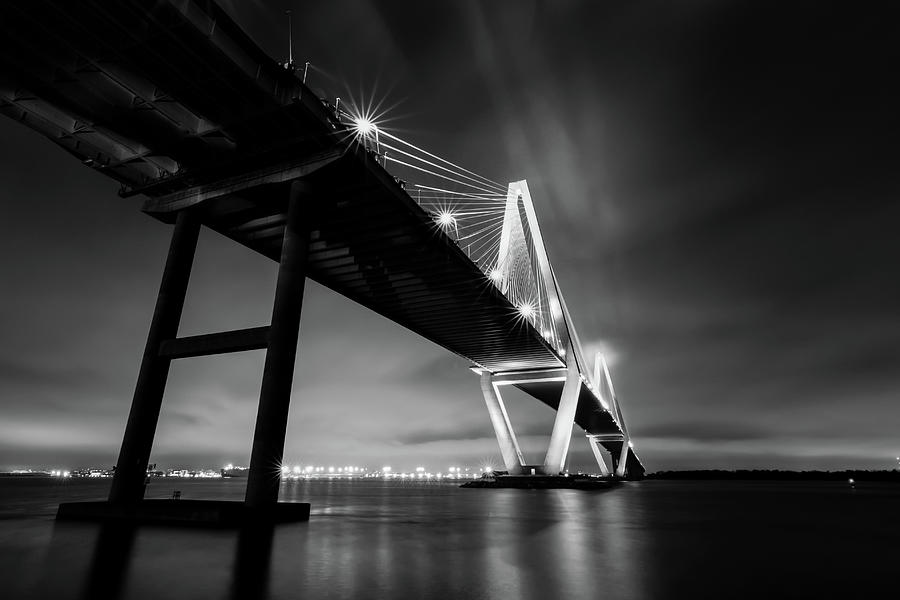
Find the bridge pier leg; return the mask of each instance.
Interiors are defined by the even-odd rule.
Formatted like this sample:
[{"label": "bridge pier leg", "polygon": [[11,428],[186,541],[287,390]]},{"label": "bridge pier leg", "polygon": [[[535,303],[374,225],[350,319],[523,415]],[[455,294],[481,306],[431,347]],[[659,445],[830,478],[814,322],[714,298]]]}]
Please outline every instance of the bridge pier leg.
[{"label": "bridge pier leg", "polygon": [[279,492],[284,442],[286,434],[294,365],[296,357],[301,311],[305,282],[310,230],[311,199],[306,196],[305,184],[296,181],[291,184],[288,209],[276,286],[268,349],[265,362],[244,503],[255,510],[276,505]]},{"label": "bridge pier leg", "polygon": [[617,477],[624,478],[626,474],[627,461],[630,448],[628,439],[626,437],[622,443],[622,447],[617,461],[616,462],[615,473]]},{"label": "bridge pier leg", "polygon": [[570,345],[568,354],[566,377],[555,419],[550,441],[543,465],[543,472],[547,475],[555,475],[561,473],[565,467],[581,386],[580,376],[574,356],[574,352]]},{"label": "bridge pier leg", "polygon": [[499,445],[505,468],[511,474],[520,474],[524,461],[513,430],[501,398],[493,383],[493,375],[486,370],[481,373],[481,387],[486,404]]},{"label": "bridge pier leg", "polygon": [[147,467],[160,412],[171,359],[159,356],[160,345],[164,340],[176,338],[189,280],[200,228],[200,221],[190,210],[183,210],[178,214],[151,323],[130,411],[108,501],[114,504],[133,504],[143,499]]},{"label": "bridge pier leg", "polygon": [[603,449],[600,444],[596,439],[589,435],[587,438],[593,454],[603,476],[608,476],[610,472],[603,456]]}]

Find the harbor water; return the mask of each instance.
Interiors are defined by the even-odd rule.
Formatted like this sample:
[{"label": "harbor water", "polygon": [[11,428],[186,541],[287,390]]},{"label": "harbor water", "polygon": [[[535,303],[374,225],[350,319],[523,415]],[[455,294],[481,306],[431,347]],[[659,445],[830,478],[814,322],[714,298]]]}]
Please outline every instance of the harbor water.
[{"label": "harbor water", "polygon": [[[456,484],[368,480],[346,481],[287,481],[282,486],[282,501],[311,502],[311,521],[241,531],[55,522],[58,502],[104,499],[110,480],[0,477],[0,570],[5,598],[172,598],[567,598],[812,598],[895,597],[900,561],[900,486],[858,481],[855,487],[835,482],[733,482],[647,481],[626,483],[605,491],[491,489],[460,489]],[[151,482],[147,497],[169,497],[177,488],[184,498],[241,500],[245,479],[194,480],[160,479]]]}]

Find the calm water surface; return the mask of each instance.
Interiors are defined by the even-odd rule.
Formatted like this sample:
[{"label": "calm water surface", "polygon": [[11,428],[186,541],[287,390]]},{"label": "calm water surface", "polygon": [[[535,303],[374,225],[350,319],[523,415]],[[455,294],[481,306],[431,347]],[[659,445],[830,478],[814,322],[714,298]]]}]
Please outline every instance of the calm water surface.
[{"label": "calm water surface", "polygon": [[[286,482],[282,489],[282,500],[312,502],[312,514],[309,523],[281,525],[269,531],[217,531],[144,526],[134,530],[90,524],[56,523],[53,518],[59,501],[104,499],[109,481],[0,479],[0,597],[7,598],[413,598],[821,598],[898,597],[900,562],[900,486],[862,483],[854,490],[837,483],[688,482],[649,481],[625,484],[609,491],[460,489],[451,484],[364,482]],[[241,499],[243,480],[156,480],[147,496],[166,497],[179,488],[185,498]]]}]

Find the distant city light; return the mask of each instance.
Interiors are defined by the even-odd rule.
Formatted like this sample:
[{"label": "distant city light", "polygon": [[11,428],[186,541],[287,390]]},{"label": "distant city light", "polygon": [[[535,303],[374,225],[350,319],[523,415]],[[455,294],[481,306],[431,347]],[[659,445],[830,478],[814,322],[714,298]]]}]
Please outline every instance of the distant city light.
[{"label": "distant city light", "polygon": [[[446,480],[477,479],[480,473],[492,473],[494,469],[490,466],[471,467],[449,466],[447,472],[431,471],[427,466],[418,466],[409,472],[394,472],[392,467],[385,465],[380,470],[351,465],[337,467],[333,466],[297,465],[281,465],[280,471],[283,482],[301,479],[339,479],[350,480],[374,478],[381,478],[385,480],[400,479],[427,482]],[[182,468],[156,469],[154,464],[147,472],[147,478],[217,478],[246,477],[248,468],[231,465],[232,469],[188,469]],[[80,477],[109,478],[114,475],[114,470],[90,468],[70,471],[59,469],[45,470],[21,469],[12,472],[18,474],[38,474],[58,478]]]}]

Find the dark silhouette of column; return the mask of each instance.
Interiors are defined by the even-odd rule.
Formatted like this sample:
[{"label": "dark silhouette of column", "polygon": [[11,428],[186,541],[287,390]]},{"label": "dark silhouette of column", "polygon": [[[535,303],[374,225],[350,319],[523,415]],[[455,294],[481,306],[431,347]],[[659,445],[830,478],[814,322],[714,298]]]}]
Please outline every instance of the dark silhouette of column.
[{"label": "dark silhouette of column", "polygon": [[284,443],[285,439],[305,280],[310,230],[311,200],[305,184],[295,180],[290,187],[289,202],[278,273],[268,347],[262,380],[258,410],[251,455],[245,501],[248,507],[259,509],[274,505],[278,499]]},{"label": "dark silhouette of column", "polygon": [[81,592],[80,600],[113,600],[121,597],[130,569],[131,557],[137,532],[136,527],[129,523],[105,523],[100,526],[91,561],[89,572]]},{"label": "dark silhouette of column", "polygon": [[268,598],[268,593],[270,574],[270,568],[275,530],[273,523],[257,523],[247,524],[239,530],[236,546],[235,558],[232,570],[233,575],[231,583],[230,596],[233,600],[251,600]]},{"label": "dark silhouette of column", "polygon": [[165,340],[176,337],[184,303],[200,229],[200,221],[189,209],[178,213],[174,230],[146,345],[109,497],[111,503],[132,503],[142,501],[147,467],[159,416],[171,359],[159,357],[160,344]]}]

